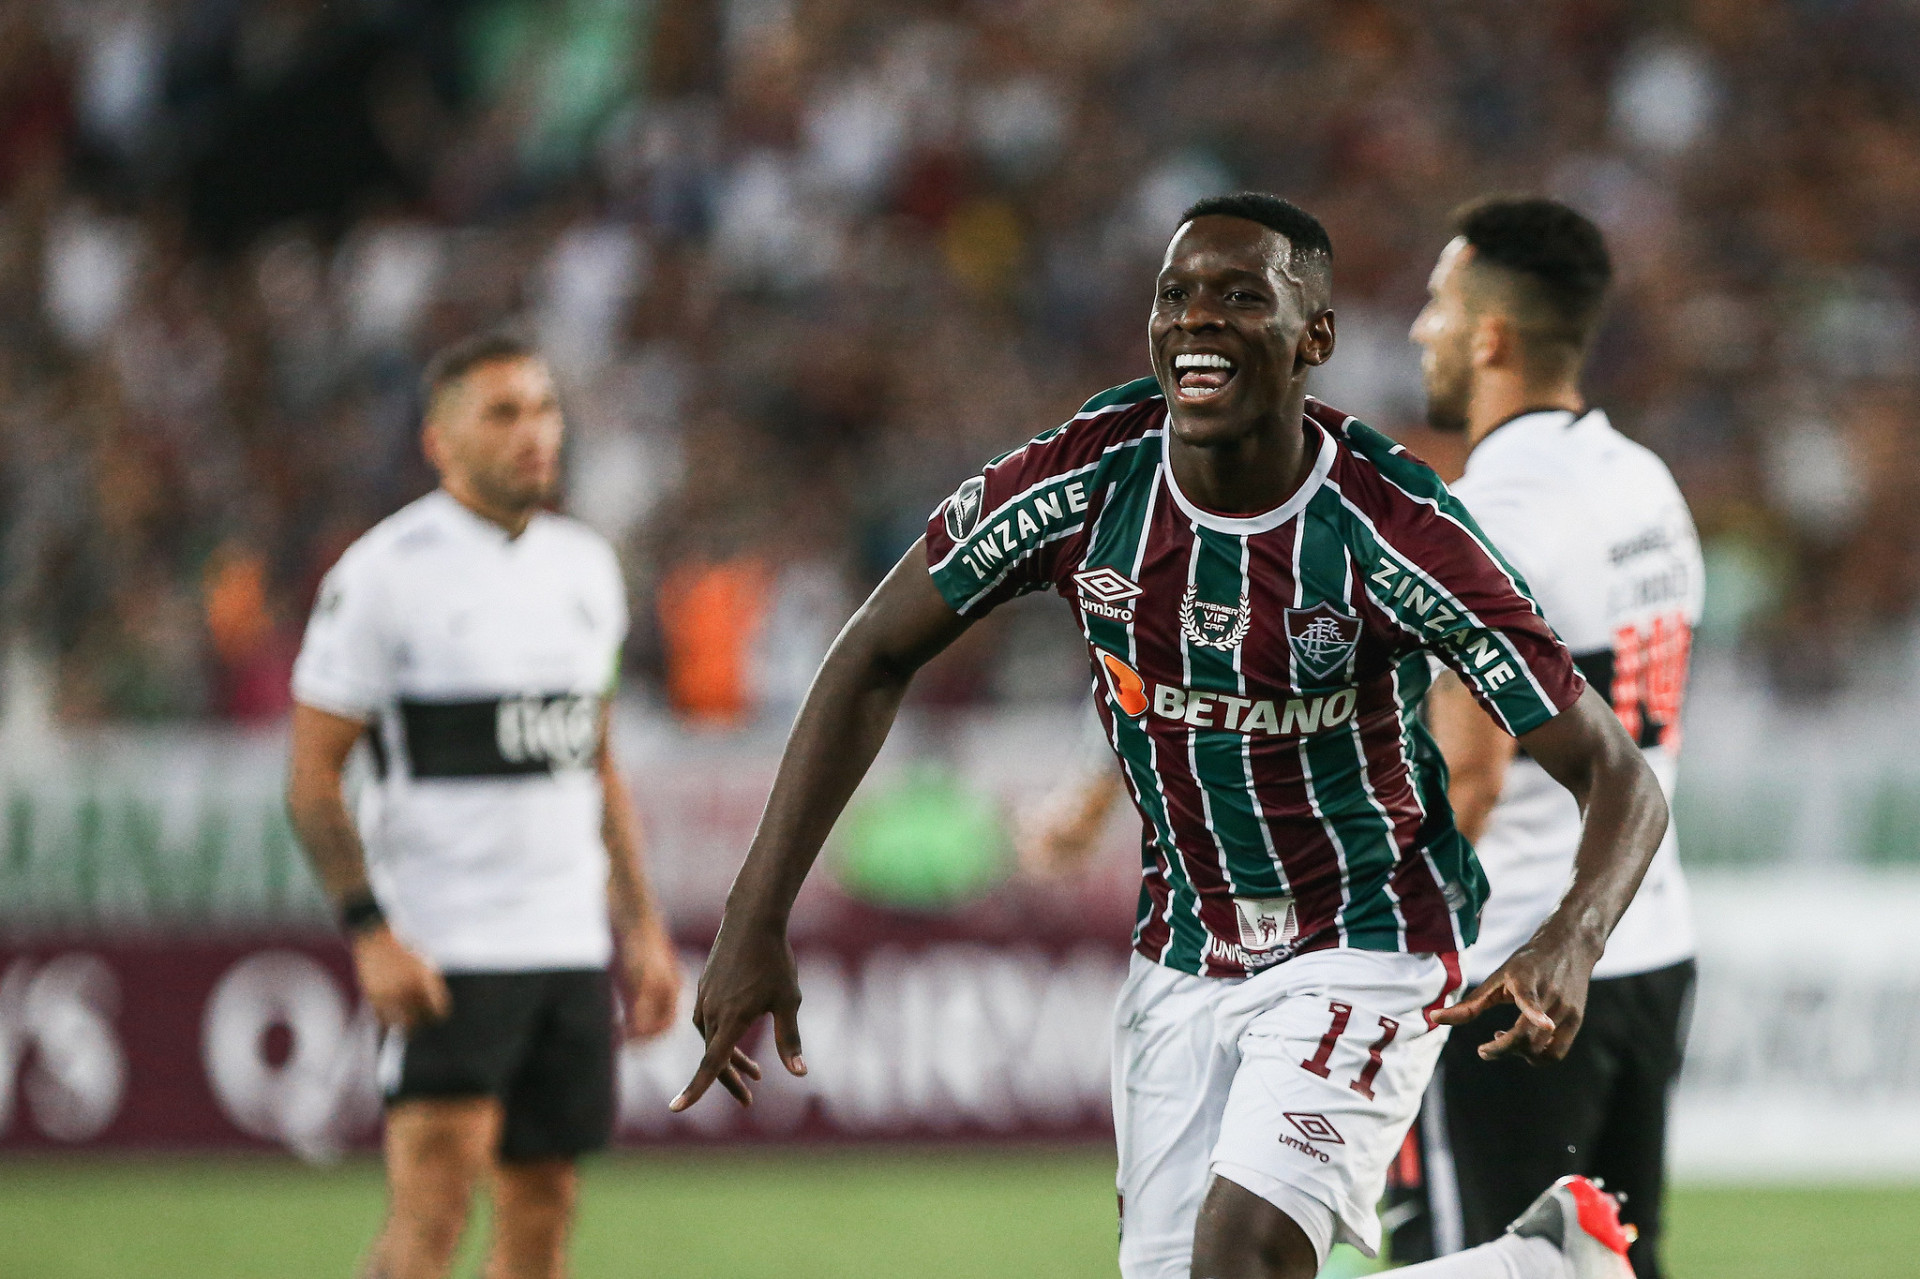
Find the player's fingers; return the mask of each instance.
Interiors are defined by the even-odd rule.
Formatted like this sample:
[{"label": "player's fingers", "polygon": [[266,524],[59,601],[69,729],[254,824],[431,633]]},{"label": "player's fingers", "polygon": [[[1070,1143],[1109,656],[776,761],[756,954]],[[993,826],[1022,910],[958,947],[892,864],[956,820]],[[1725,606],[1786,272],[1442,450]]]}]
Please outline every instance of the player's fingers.
[{"label": "player's fingers", "polygon": [[1434,1023],[1451,1026],[1463,1025],[1475,1019],[1493,1003],[1501,987],[1489,979],[1453,1005],[1436,1011],[1432,1017]]},{"label": "player's fingers", "polygon": [[751,1092],[734,1067],[728,1066],[719,1073],[718,1080],[721,1084],[739,1103],[742,1107],[750,1108],[753,1103]]},{"label": "player's fingers", "polygon": [[1531,991],[1516,989],[1513,993],[1513,1001],[1520,1014],[1516,1025],[1522,1032],[1535,1050],[1543,1049],[1553,1037],[1556,1027],[1554,1020]]},{"label": "player's fingers", "polygon": [[428,969],[424,983],[426,1011],[431,1019],[437,1021],[446,1019],[451,1013],[451,997],[448,985],[443,975],[436,971]]},{"label": "player's fingers", "polygon": [[1544,1050],[1545,1056],[1554,1061],[1565,1059],[1583,1021],[1581,1013],[1572,1009],[1560,1010],[1560,1015],[1555,1018],[1555,1029]]},{"label": "player's fingers", "polygon": [[685,1088],[669,1104],[668,1108],[670,1112],[678,1113],[684,1111],[699,1100],[716,1080],[718,1072],[703,1062]]},{"label": "player's fingers", "polygon": [[740,1074],[750,1079],[757,1081],[763,1077],[763,1070],[756,1061],[741,1049],[737,1047],[732,1051],[731,1066]]},{"label": "player's fingers", "polygon": [[801,1041],[797,1023],[797,1004],[774,1012],[773,1016],[776,1051],[789,1073],[796,1076],[804,1076],[808,1071],[802,1056]]},{"label": "player's fingers", "polygon": [[739,1036],[738,1031],[724,1038],[718,1034],[708,1037],[706,1051],[698,1068],[686,1088],[669,1103],[669,1110],[676,1113],[683,1111],[699,1100],[716,1080],[720,1079]]},{"label": "player's fingers", "polygon": [[1500,1032],[1491,1040],[1481,1046],[1477,1054],[1484,1060],[1492,1060],[1505,1055],[1513,1049],[1524,1037],[1523,1024],[1516,1021],[1514,1025]]},{"label": "player's fingers", "polygon": [[675,1009],[670,999],[663,999],[657,995],[636,999],[629,1007],[627,1013],[627,1039],[635,1041],[650,1039],[667,1031],[673,1025]]}]

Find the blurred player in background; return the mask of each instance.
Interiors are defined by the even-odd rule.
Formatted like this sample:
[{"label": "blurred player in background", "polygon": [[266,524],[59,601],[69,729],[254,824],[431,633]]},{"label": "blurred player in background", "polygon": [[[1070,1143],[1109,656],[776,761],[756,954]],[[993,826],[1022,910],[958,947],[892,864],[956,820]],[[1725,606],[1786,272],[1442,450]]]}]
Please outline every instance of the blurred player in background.
[{"label": "blurred player in background", "polygon": [[[449,1270],[477,1183],[490,1176],[494,1216],[487,1279],[541,1279],[561,1275],[576,1190],[575,1158],[607,1142],[613,1120],[611,963],[617,954],[626,988],[628,1034],[648,1037],[673,1021],[680,981],[674,950],[643,873],[635,812],[608,741],[609,704],[628,621],[623,578],[611,546],[584,526],[545,509],[555,496],[564,426],[549,368],[534,350],[509,336],[485,335],[440,353],[427,367],[424,446],[443,484],[381,523],[349,548],[323,584],[296,668],[289,803],[297,831],[348,931],[360,984],[387,1031],[380,1055],[391,1207],[363,1273],[371,1279],[437,1279]],[[352,747],[364,738],[374,767],[355,823],[346,810],[342,775]]]},{"label": "blurred player in background", "polygon": [[[1541,199],[1493,199],[1465,208],[1430,280],[1430,299],[1411,331],[1422,352],[1431,425],[1464,434],[1471,451],[1455,493],[1525,581],[1589,682],[1610,703],[1670,796],[1674,781],[1690,640],[1702,603],[1703,565],[1691,515],[1667,467],[1652,452],[1620,435],[1580,394],[1580,373],[1612,271],[1600,231],[1572,208]],[[1624,1217],[1639,1229],[1631,1260],[1640,1279],[1657,1279],[1668,1094],[1682,1064],[1684,1011],[1694,984],[1693,926],[1671,829],[1596,966],[1582,1033],[1564,1060],[1538,1070],[1476,1051],[1513,1024],[1512,1009],[1494,1009],[1455,1031],[1444,1051],[1421,1127],[1432,1245],[1441,1253],[1485,1242],[1557,1176],[1586,1173],[1625,1197]],[[1452,773],[1449,792],[1459,828],[1474,844],[1492,885],[1476,943],[1463,958],[1468,980],[1483,980],[1505,963],[1555,909],[1581,840],[1581,815],[1571,796],[1482,712],[1457,677],[1441,675],[1428,695],[1429,719]],[[1396,1258],[1416,1251],[1415,1230],[1396,1240]]]},{"label": "blurred player in background", "polygon": [[[1380,1240],[1376,1205],[1451,1022],[1514,1001],[1524,1017],[1486,1051],[1558,1058],[1577,1032],[1589,973],[1665,831],[1666,806],[1657,781],[1609,707],[1589,689],[1523,589],[1434,474],[1370,428],[1305,396],[1307,373],[1332,355],[1331,246],[1319,221],[1277,197],[1251,194],[1204,201],[1188,210],[1165,255],[1148,324],[1153,375],[1096,396],[1071,422],[994,461],[958,489],[841,635],[808,693],[702,980],[694,1014],[708,1052],[674,1109],[690,1106],[715,1082],[747,1101],[737,1044],[768,1013],[783,1064],[803,1073],[788,912],[825,837],[882,743],[914,671],[1001,602],[1034,589],[1055,588],[1079,605],[1105,726],[1144,821],[1144,872],[1133,959],[1117,1010],[1114,1091],[1122,1216],[1121,1269],[1129,1279],[1312,1279],[1337,1239],[1372,1253]],[[1458,950],[1472,940],[1486,883],[1448,811],[1437,750],[1417,716],[1432,653],[1448,665],[1586,810],[1583,843],[1562,905],[1530,941],[1459,1006]],[[1581,1179],[1547,1190],[1505,1239],[1425,1265],[1428,1279],[1614,1279],[1628,1272],[1613,1203]]]}]

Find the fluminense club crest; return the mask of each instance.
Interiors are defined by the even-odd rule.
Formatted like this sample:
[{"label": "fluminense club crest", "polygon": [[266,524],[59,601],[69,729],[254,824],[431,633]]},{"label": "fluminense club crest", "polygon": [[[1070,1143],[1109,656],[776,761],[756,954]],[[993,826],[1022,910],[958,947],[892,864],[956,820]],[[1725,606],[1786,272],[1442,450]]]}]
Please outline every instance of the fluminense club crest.
[{"label": "fluminense club crest", "polygon": [[1309,609],[1285,609],[1284,622],[1287,640],[1301,672],[1317,678],[1325,678],[1342,669],[1353,656],[1362,628],[1360,619],[1327,603],[1321,603]]},{"label": "fluminense club crest", "polygon": [[1226,651],[1238,647],[1245,638],[1251,619],[1250,597],[1243,595],[1235,607],[1198,600],[1196,587],[1190,585],[1184,593],[1179,610],[1183,635],[1193,645]]}]

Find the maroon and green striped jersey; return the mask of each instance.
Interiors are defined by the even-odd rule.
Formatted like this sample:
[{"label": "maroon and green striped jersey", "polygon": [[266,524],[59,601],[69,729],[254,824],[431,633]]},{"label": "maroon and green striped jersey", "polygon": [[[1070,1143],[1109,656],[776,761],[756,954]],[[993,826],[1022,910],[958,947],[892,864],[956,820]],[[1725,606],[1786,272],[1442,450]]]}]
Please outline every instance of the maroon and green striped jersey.
[{"label": "maroon and green striped jersey", "polygon": [[976,618],[1019,593],[1052,587],[1073,603],[1093,661],[1095,703],[1143,820],[1143,879],[1134,945],[1146,957],[1188,973],[1235,977],[1305,951],[1331,947],[1446,954],[1472,943],[1487,884],[1446,800],[1446,767],[1419,714],[1436,656],[1457,672],[1487,710],[1515,736],[1536,728],[1573,703],[1585,685],[1522,582],[1430,468],[1360,421],[1309,399],[1303,427],[1314,463],[1309,479],[1284,505],[1260,515],[1230,516],[1204,510],[1179,490],[1166,459],[1167,406],[1156,382],[1144,378],[1096,396],[1072,420],[992,462],[932,513],[926,543],[934,583],[957,613]]}]

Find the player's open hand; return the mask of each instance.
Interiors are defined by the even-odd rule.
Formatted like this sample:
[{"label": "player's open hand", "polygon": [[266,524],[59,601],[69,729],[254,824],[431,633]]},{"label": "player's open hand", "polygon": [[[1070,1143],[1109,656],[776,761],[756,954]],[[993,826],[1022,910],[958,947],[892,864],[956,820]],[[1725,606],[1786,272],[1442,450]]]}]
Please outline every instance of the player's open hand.
[{"label": "player's open hand", "polygon": [[772,1015],[776,1050],[785,1068],[796,1077],[806,1074],[796,1016],[801,998],[794,963],[783,925],[744,922],[729,914],[722,925],[697,990],[692,1020],[705,1041],[705,1055],[690,1082],[668,1107],[677,1113],[693,1105],[717,1081],[744,1107],[753,1104],[748,1082],[762,1077],[759,1067],[738,1045],[763,1015]]},{"label": "player's open hand", "polygon": [[451,1010],[450,993],[442,974],[422,957],[399,941],[387,926],[380,926],[354,936],[352,950],[359,982],[379,1021],[384,1025],[411,1028],[447,1017]]},{"label": "player's open hand", "polygon": [[620,947],[622,978],[626,999],[624,1023],[625,1034],[629,1040],[640,1041],[660,1035],[670,1028],[678,1014],[682,983],[678,957],[666,929],[657,926],[637,928],[623,938]]},{"label": "player's open hand", "polygon": [[1435,1023],[1451,1026],[1465,1025],[1496,1005],[1512,1003],[1519,1012],[1514,1024],[1480,1047],[1479,1055],[1488,1061],[1511,1053],[1533,1064],[1562,1060],[1569,1051],[1583,1019],[1593,965],[1599,957],[1584,948],[1537,934],[1463,1000],[1432,1015]]}]

